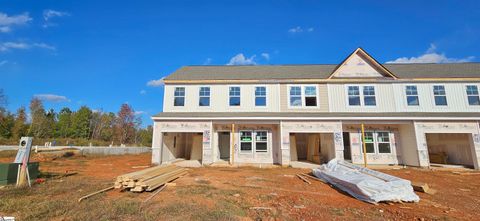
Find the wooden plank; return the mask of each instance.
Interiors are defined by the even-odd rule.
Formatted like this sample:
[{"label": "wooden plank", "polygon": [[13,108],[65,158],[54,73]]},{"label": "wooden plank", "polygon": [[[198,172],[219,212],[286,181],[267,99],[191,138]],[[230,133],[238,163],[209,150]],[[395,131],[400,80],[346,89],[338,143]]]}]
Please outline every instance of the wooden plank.
[{"label": "wooden plank", "polygon": [[113,187],[115,186],[110,186],[110,187],[100,190],[84,196],[78,199],[78,202],[80,202],[85,199],[98,194],[104,192],[108,191],[115,188]]},{"label": "wooden plank", "polygon": [[414,190],[418,192],[421,192],[426,193],[432,195],[436,193],[436,191],[432,189],[427,185],[429,184],[418,182],[411,182],[411,184]]},{"label": "wooden plank", "polygon": [[157,184],[149,186],[146,190],[147,191],[152,191],[159,187],[159,186],[163,185],[168,182],[170,182],[188,173],[185,171],[181,171],[180,173],[166,178],[165,180]]},{"label": "wooden plank", "polygon": [[309,184],[311,184],[311,182],[309,181],[304,177],[299,174],[296,174],[297,178],[298,177],[305,182]]},{"label": "wooden plank", "polygon": [[318,178],[319,177],[315,177],[309,174],[303,173],[302,175],[315,180],[325,183],[327,183],[327,182],[323,180]]},{"label": "wooden plank", "polygon": [[161,186],[158,190],[153,193],[145,200],[142,202],[144,203],[150,200],[151,199],[164,189],[167,185],[162,185],[164,186]]}]

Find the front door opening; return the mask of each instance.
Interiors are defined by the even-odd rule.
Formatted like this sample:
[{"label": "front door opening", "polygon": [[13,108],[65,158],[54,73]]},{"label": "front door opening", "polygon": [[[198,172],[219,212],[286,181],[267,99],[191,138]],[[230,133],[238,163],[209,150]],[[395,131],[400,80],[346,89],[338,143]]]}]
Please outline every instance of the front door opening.
[{"label": "front door opening", "polygon": [[325,163],[334,158],[334,150],[333,133],[290,133],[290,139],[291,161],[300,161],[312,163],[317,164]]},{"label": "front door opening", "polygon": [[219,159],[228,161],[230,158],[230,132],[218,132],[218,145],[219,155]]},{"label": "front door opening", "polygon": [[472,135],[467,133],[427,133],[426,136],[428,150],[430,162],[432,164],[441,164],[460,165],[469,167],[473,167],[472,148]]},{"label": "front door opening", "polygon": [[351,161],[351,154],[350,137],[350,133],[348,132],[343,132],[343,136],[344,150],[344,159],[347,161]]}]

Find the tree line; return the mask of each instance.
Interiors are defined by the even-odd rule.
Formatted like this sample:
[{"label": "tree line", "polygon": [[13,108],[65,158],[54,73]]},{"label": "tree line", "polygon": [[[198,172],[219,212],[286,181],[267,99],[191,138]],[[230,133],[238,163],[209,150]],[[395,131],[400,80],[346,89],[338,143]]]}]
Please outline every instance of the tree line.
[{"label": "tree line", "polygon": [[86,106],[82,106],[78,110],[74,111],[67,107],[62,108],[57,114],[53,109],[46,110],[41,100],[34,97],[30,102],[29,108],[31,116],[27,117],[26,107],[21,107],[14,113],[9,112],[6,108],[7,100],[2,90],[0,88],[0,144],[17,144],[21,136],[33,136],[35,145],[43,145],[43,142],[52,142],[56,145],[123,145],[121,144],[151,146],[152,135],[153,131],[152,127],[141,128],[141,118],[136,116],[133,108],[127,104],[122,104],[118,113],[98,111],[93,110]]}]

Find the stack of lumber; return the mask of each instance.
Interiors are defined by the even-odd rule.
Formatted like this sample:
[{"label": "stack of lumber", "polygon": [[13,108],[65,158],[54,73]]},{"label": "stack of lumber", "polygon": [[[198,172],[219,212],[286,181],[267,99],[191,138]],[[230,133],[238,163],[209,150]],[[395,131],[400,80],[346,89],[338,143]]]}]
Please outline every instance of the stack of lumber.
[{"label": "stack of lumber", "polygon": [[186,174],[187,173],[186,169],[172,165],[161,165],[130,173],[118,176],[115,183],[114,188],[119,189],[126,189],[135,192],[152,191],[163,185],[176,179]]}]

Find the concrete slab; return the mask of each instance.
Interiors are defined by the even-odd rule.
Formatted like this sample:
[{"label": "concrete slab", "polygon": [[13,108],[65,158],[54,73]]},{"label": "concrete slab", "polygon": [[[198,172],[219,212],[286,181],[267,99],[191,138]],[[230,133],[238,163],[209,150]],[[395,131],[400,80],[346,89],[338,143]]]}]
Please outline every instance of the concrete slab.
[{"label": "concrete slab", "polygon": [[294,168],[303,168],[314,169],[319,167],[321,165],[313,163],[304,161],[291,161],[290,164],[291,167]]},{"label": "concrete slab", "polygon": [[183,161],[179,161],[174,163],[173,164],[180,167],[186,167],[195,168],[202,167],[202,165],[200,161],[196,160],[181,160]]}]

